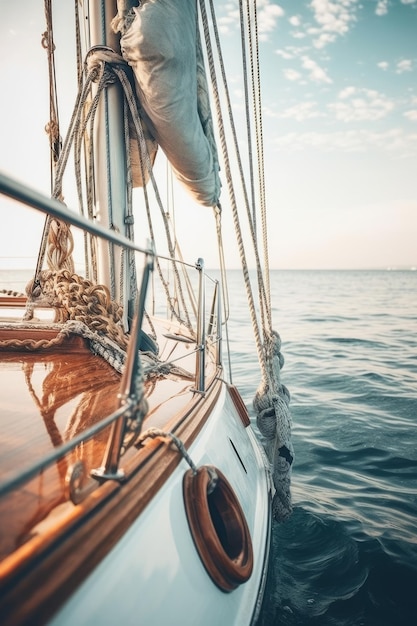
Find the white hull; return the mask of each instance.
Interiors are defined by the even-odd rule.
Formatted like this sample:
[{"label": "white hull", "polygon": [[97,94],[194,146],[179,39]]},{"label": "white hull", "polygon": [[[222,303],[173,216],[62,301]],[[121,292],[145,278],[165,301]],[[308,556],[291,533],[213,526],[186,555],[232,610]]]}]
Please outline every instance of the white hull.
[{"label": "white hull", "polygon": [[[197,465],[208,464],[216,466],[225,474],[237,495],[248,522],[254,550],[254,568],[250,579],[231,593],[222,592],[210,579],[198,555],[189,528],[184,508],[182,481],[187,465],[184,460],[139,518],[55,617],[50,624],[127,624],[185,626],[222,624],[243,626],[251,623],[262,595],[269,551],[270,517],[270,499],[269,478],[265,467],[264,456],[250,427],[244,428],[229,396],[224,388],[211,418],[189,451],[191,457]],[[246,473],[231,444],[232,441],[246,468]]]}]

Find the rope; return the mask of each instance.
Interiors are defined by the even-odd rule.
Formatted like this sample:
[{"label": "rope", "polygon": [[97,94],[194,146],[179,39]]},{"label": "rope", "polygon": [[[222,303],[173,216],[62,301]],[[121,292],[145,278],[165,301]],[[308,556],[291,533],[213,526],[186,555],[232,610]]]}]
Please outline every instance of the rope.
[{"label": "rope", "polygon": [[[248,146],[249,166],[249,173],[251,185],[252,211],[252,220],[254,231],[256,233],[256,213],[255,190],[253,168],[252,141],[251,124],[250,126],[248,111],[249,92],[247,76],[248,74],[246,60],[246,50],[244,34],[245,33],[244,22],[244,18],[242,4],[242,0],[240,0],[239,5],[240,20],[241,40],[242,60],[246,113],[246,125]],[[249,35],[251,68],[253,67],[252,60],[252,39]],[[250,19],[248,14],[247,20],[249,33],[251,33],[250,26]],[[249,15],[249,4],[247,4],[247,10]],[[254,107],[254,111],[256,112],[256,107]]]},{"label": "rope", "polygon": [[253,49],[250,22],[249,7],[249,3],[247,4],[248,16],[248,26],[251,55],[251,71],[253,90],[253,107],[255,118],[257,153],[258,170],[260,205],[262,228],[265,286],[265,299],[263,300],[265,304],[269,330],[272,331],[271,305],[269,259],[269,251],[267,231],[267,215],[265,185],[264,166],[263,134],[262,113],[261,88],[259,54],[259,44],[257,14],[257,2],[253,3],[255,34],[256,63],[254,63],[253,56]]},{"label": "rope", "polygon": [[[244,280],[248,301],[249,311],[251,317],[259,363],[264,377],[267,375],[266,368],[262,352],[262,345],[259,328],[256,315],[255,304],[252,292],[242,234],[240,227],[239,218],[228,153],[225,134],[214,63],[213,54],[210,38],[207,14],[204,4],[204,0],[200,0],[200,5],[203,22],[211,79],[213,87],[216,112],[219,124],[220,139],[225,167],[234,224],[241,261]],[[238,159],[239,168],[244,194],[247,199],[246,190],[244,184],[243,170],[240,159],[235,128],[232,116],[230,100],[223,62],[213,4],[210,0],[211,15],[212,19],[224,88],[229,112],[229,120],[231,124],[232,133]]]},{"label": "rope", "polygon": [[[87,210],[89,217],[93,217],[92,199],[94,195],[93,172],[93,130],[99,99],[108,85],[118,81],[122,88],[124,96],[124,129],[127,146],[132,138],[129,120],[129,115],[139,147],[140,163],[143,181],[148,176],[152,183],[163,220],[170,254],[173,259],[175,255],[175,247],[171,237],[169,222],[165,213],[154,176],[137,102],[129,79],[125,73],[130,70],[122,57],[108,48],[101,47],[90,50],[85,63],[85,82],[81,76],[77,98],[68,133],[63,148],[55,179],[54,197],[60,196],[62,188],[62,180],[72,144],[74,144],[76,178],[80,210],[84,214],[84,205],[81,178],[81,152],[82,140],[88,127],[90,140],[88,145],[87,164],[88,173],[86,185],[87,193]],[[177,310],[169,293],[169,286],[164,278],[159,259],[156,259],[156,266],[170,306],[171,313],[178,321],[186,326],[192,335],[194,331],[188,313],[177,265],[173,260],[172,262],[176,283],[184,318]],[[133,236],[132,176],[129,156],[128,155],[127,190],[127,209],[125,218],[128,236]],[[144,184],[143,189],[151,239],[155,240],[147,191]],[[96,93],[88,108],[86,106],[93,82],[96,82]],[[131,270],[135,271],[133,257],[129,255],[127,261]],[[39,268],[43,265],[40,258]],[[96,280],[96,271],[92,273]],[[111,293],[114,278],[112,277]]]},{"label": "rope", "polygon": [[[194,335],[194,330],[190,320],[184,295],[178,267],[175,261],[175,246],[172,239],[168,215],[164,210],[162,202],[154,175],[136,99],[130,82],[127,78],[125,68],[115,66],[114,71],[123,89],[125,97],[133,122],[134,128],[139,145],[140,162],[142,173],[142,179],[145,180],[145,171],[152,183],[157,203],[163,220],[168,248],[175,278],[175,282],[179,295],[179,300],[183,309],[184,320],[180,315],[176,308],[173,304],[169,289],[168,283],[164,278],[159,259],[156,257],[156,264],[158,273],[166,295],[167,301],[170,306],[170,312],[180,323],[184,324],[192,335]],[[144,184],[143,189],[148,222],[152,241],[155,241],[152,218],[146,186]]]},{"label": "rope", "polygon": [[1,288],[0,293],[7,295],[5,296],[18,297],[24,297],[25,294],[12,290],[2,289]]},{"label": "rope", "polygon": [[41,45],[47,51],[48,59],[49,89],[50,119],[48,123],[45,127],[45,130],[49,136],[51,155],[51,174],[52,172],[52,164],[57,163],[62,145],[62,140],[60,136],[59,126],[58,103],[56,85],[55,62],[54,58],[55,46],[53,37],[52,14],[52,0],[44,0],[44,9],[47,29],[42,35]]},{"label": "rope", "polygon": [[[107,48],[90,50],[84,65],[84,73],[80,75],[78,92],[67,135],[56,167],[53,197],[61,199],[63,177],[72,147],[74,145],[75,172],[81,213],[85,213],[81,170],[83,138],[88,134],[90,138],[86,145],[87,176],[86,180],[87,210],[89,217],[93,217],[93,194],[94,184],[93,151],[93,131],[98,104],[102,93],[109,84],[119,81],[124,93],[124,124],[126,143],[130,136],[128,115],[130,111],[137,140],[140,145],[141,168],[144,176],[145,167],[154,185],[159,206],[164,215],[140,118],[136,99],[126,72],[130,70],[121,56]],[[42,270],[48,239],[52,239],[58,259],[54,265],[62,264],[64,257],[68,256],[58,243],[60,233],[64,230],[65,225],[46,219],[34,280],[27,286],[28,304],[26,319],[31,318],[35,306],[44,303],[55,308],[57,321],[78,320],[100,333],[109,332],[111,338],[124,350],[127,340],[120,323],[123,310],[111,298],[107,288],[77,276],[70,265],[67,270]],[[170,298],[168,284],[164,280],[158,259],[159,271],[172,312],[179,321],[187,326],[190,334],[194,333],[187,311],[178,271],[174,262],[174,269],[182,303],[185,313],[185,320],[178,315]],[[131,201],[131,174],[128,170],[128,206],[125,220],[128,233],[133,237],[133,209]],[[34,349],[51,345],[47,340],[41,344],[28,341],[25,349]],[[156,375],[155,369],[166,375],[166,370],[173,371],[171,367],[165,368],[158,365],[153,368],[152,376]],[[170,239],[168,223],[165,219],[170,251],[173,257],[174,247]],[[128,260],[131,273],[136,271],[133,257]],[[90,100],[92,83],[96,82],[96,93]],[[91,294],[97,306],[103,310],[96,310],[89,300]],[[57,343],[64,341],[64,335],[52,340]],[[179,375],[189,374],[177,368]],[[72,253],[72,240],[68,249]],[[91,244],[91,257],[95,248]],[[101,298],[102,304],[96,301]],[[150,217],[149,203],[147,204]]]},{"label": "rope", "polygon": [[[241,260],[255,338],[260,366],[263,374],[263,378],[267,378],[267,373],[258,323],[256,315],[253,295],[249,276],[240,224],[230,166],[222,116],[210,39],[207,16],[204,4],[204,0],[200,0],[201,10],[208,53],[208,58],[216,105],[217,115],[219,122],[223,154],[231,201],[234,223]],[[233,116],[232,109],[222,55],[213,2],[210,0],[211,14],[223,84],[229,117],[229,122],[232,133],[234,147],[238,163],[240,178],[256,262],[262,328],[264,329],[264,343],[271,332],[271,329],[265,312],[271,309],[270,303],[265,289],[255,229],[249,206],[248,197],[244,177],[242,163]],[[249,120],[248,104],[246,101],[246,116]]]},{"label": "rope", "polygon": [[0,340],[0,349],[7,350],[21,350],[23,349],[29,352],[36,351],[42,349],[48,349],[54,346],[62,345],[66,338],[66,335],[60,333],[54,338],[50,340],[37,340],[31,339],[19,340],[15,339],[7,340]]},{"label": "rope", "polygon": [[[55,47],[53,33],[52,10],[52,0],[44,0],[44,6],[46,29],[42,36],[41,45],[46,50],[48,58],[49,92],[49,121],[45,127],[49,138],[51,161],[51,189],[53,184],[54,172],[58,163],[62,147],[62,139],[60,135],[55,65]],[[62,223],[57,220],[46,217],[45,222],[43,238],[41,245],[41,253],[43,258],[48,247],[48,266],[52,269],[66,268],[73,272],[74,267],[72,258],[73,242],[72,235],[67,225]]]},{"label": "rope", "polygon": [[228,359],[230,385],[233,381],[233,378],[231,364],[230,343],[228,330],[229,308],[229,296],[227,288],[226,271],[226,267],[224,255],[224,249],[222,235],[221,217],[222,213],[220,202],[214,209],[215,220],[216,224],[216,230],[219,253],[220,269],[221,277],[222,297],[224,324],[224,329],[226,340],[226,344]]},{"label": "rope", "polygon": [[[168,217],[164,209],[156,181],[154,177],[152,165],[149,155],[143,128],[136,99],[129,81],[124,70],[115,66],[114,71],[118,78],[123,89],[127,104],[129,108],[133,122],[134,128],[139,145],[140,162],[142,171],[142,179],[145,180],[145,170],[151,181],[158,206],[163,220],[169,253],[172,259],[175,259],[175,247],[171,235]],[[164,278],[159,259],[156,259],[156,266],[169,303],[171,312],[178,321],[186,326],[191,333],[194,333],[189,316],[181,284],[177,263],[173,260],[172,264],[180,299],[185,317],[184,321],[180,316],[172,303],[168,285]],[[155,241],[152,218],[146,186],[144,184],[143,188],[148,222],[152,241]]]},{"label": "rope", "polygon": [[97,285],[88,280],[66,270],[55,272],[43,270],[38,278],[38,286],[34,289],[31,282],[26,289],[29,296],[29,305],[33,310],[33,306],[49,306],[55,308],[57,320],[62,323],[68,320],[74,320],[82,322],[88,327],[99,333],[108,335],[114,341],[125,351],[129,339],[123,331],[122,322],[122,307],[111,299],[109,290],[103,285]]},{"label": "rope", "polygon": [[[213,0],[209,0],[211,16],[228,116],[256,263],[260,321],[259,325],[243,240],[225,133],[207,17],[204,0],[199,0],[203,23],[229,196],[262,379],[254,401],[259,429],[266,439],[270,459],[274,465],[274,482],[277,491],[273,506],[277,516],[284,516],[291,506],[286,483],[293,455],[290,438],[291,420],[288,409],[289,394],[280,381],[280,371],[283,365],[279,336],[272,328],[266,212],[257,17],[255,4],[253,11],[255,42],[252,34],[250,9],[247,3],[246,26],[248,31],[257,156],[265,280],[263,273],[256,233],[255,191],[251,134],[247,60],[243,34],[245,22],[242,0],[239,4],[242,35],[242,53],[245,82],[245,98],[250,164],[251,194],[251,209],[246,187],[215,15]],[[139,147],[142,180],[151,179],[164,225],[170,257],[175,258],[176,238],[172,233],[168,214],[164,211],[156,183],[140,117],[138,104],[127,74],[130,70],[122,58],[109,48],[99,47],[89,50],[82,73],[79,63],[79,89],[67,136],[58,157],[57,141],[59,126],[54,103],[56,98],[54,77],[52,29],[50,0],[44,0],[48,17],[44,43],[47,48],[50,61],[50,89],[51,111],[49,128],[51,144],[54,148],[55,178],[52,197],[62,200],[62,182],[71,147],[74,146],[75,171],[81,213],[85,211],[84,192],[87,198],[86,207],[89,217],[94,218],[94,125],[100,97],[107,98],[107,87],[115,82],[120,83],[124,96],[124,137],[128,146],[132,137],[128,122],[133,120],[133,132]],[[110,263],[110,288],[95,284],[87,279],[78,280],[71,265],[72,242],[65,226],[46,218],[34,279],[28,291],[29,299],[27,315],[42,299],[54,307],[60,321],[79,321],[98,334],[110,333],[111,340],[124,350],[127,342],[123,329],[121,306],[114,302],[117,278],[114,274],[114,263]],[[156,264],[172,315],[194,335],[177,264],[171,261],[178,298],[171,296],[158,258]],[[131,159],[127,153],[127,189],[126,230],[133,238],[132,187]],[[95,238],[85,239],[85,255],[96,283],[97,275]],[[151,237],[154,242],[154,234],[146,184],[142,184]],[[123,292],[123,272],[127,262],[134,272],[133,256],[121,258],[120,294]],[[120,14],[115,27],[120,30],[126,27],[131,14]],[[107,186],[109,227],[113,224],[110,186]],[[218,239],[220,243],[220,206],[215,208]],[[83,185],[81,170],[83,146],[86,177]],[[42,269],[46,255],[51,272],[46,273]],[[220,244],[220,266],[224,269],[223,248]],[[114,249],[111,245],[108,252],[114,256]],[[92,97],[93,82],[96,91]]]},{"label": "rope", "polygon": [[[127,74],[131,71],[121,56],[105,46],[92,48],[88,53],[82,71],[81,64],[81,40],[79,19],[76,23],[77,63],[79,82],[77,96],[65,142],[55,160],[55,172],[52,196],[62,200],[63,177],[71,150],[73,146],[76,183],[80,212],[94,220],[94,126],[99,100],[107,97],[106,87],[118,81],[124,93],[124,130],[126,145],[132,140],[132,129],[139,147],[140,166],[144,182],[146,174],[151,179],[164,224],[170,257],[174,259],[176,245],[171,235],[170,226],[159,195],[140,118],[138,103]],[[71,234],[64,224],[55,223],[47,216],[39,251],[33,286],[36,288],[46,257],[49,269],[54,271],[64,269],[74,272],[72,258],[73,242]],[[178,298],[172,298],[168,283],[164,277],[159,259],[156,259],[156,266],[173,317],[186,326],[190,334],[194,334],[177,265],[174,260],[172,264]],[[49,50],[50,68],[51,114],[50,129],[55,129],[52,101],[52,93],[56,97],[53,62],[51,0],[45,0],[45,12],[47,16],[47,30],[44,36],[44,46]],[[84,254],[87,278],[98,281],[96,240],[92,235],[84,234]],[[136,294],[136,270],[133,252],[121,256],[119,284],[121,294],[124,287],[124,270],[127,263],[131,280],[127,302],[133,302]],[[130,152],[127,150],[127,205],[125,219],[127,237],[133,237],[132,175]],[[122,7],[114,21],[113,28],[120,30],[127,27],[134,15],[130,8],[133,3],[129,0]],[[115,299],[117,278],[114,274],[114,257],[110,265],[110,294]],[[152,241],[155,241],[146,187],[143,183],[145,202]],[[108,185],[108,217],[111,228],[113,222],[111,200],[111,190]],[[84,145],[85,182],[82,181],[82,153]],[[114,248],[109,243],[109,256],[114,256]],[[93,82],[96,86],[94,97],[91,90]],[[76,17],[80,15],[76,5]],[[105,118],[106,129],[109,121]]]},{"label": "rope", "polygon": [[[250,210],[228,88],[225,73],[214,9],[213,1],[209,0],[213,29],[217,47],[218,62],[220,66],[234,147],[238,165],[242,190],[255,257],[256,265],[262,336],[258,322],[249,274],[230,167],[211,46],[207,16],[204,4],[204,0],[200,0],[201,11],[208,54],[208,58],[220,131],[221,142],[234,224],[251,318],[262,378],[253,402],[257,415],[258,428],[266,441],[266,450],[272,465],[272,473],[276,491],[273,500],[273,509],[275,518],[282,521],[289,516],[292,510],[290,490],[291,467],[294,455],[291,440],[291,418],[288,406],[290,398],[288,391],[280,381],[280,371],[284,363],[280,350],[281,342],[278,333],[272,329],[272,322],[266,216],[265,185],[263,171],[263,146],[260,91],[258,39],[256,9],[254,17],[256,44],[256,73],[254,69],[254,57],[249,6],[247,12],[247,25],[249,36],[254,113],[256,125],[257,156],[262,224],[263,252],[266,278],[264,282],[256,234],[253,169],[250,170],[253,202],[253,215]],[[249,122],[250,107],[248,97],[248,88],[245,82],[245,99],[250,160],[252,161],[251,134]],[[245,79],[247,72],[244,38],[242,32],[242,54]],[[240,0],[241,29],[244,29],[243,7]]]},{"label": "rope", "polygon": [[146,439],[150,438],[154,439],[155,438],[170,439],[177,448],[180,453],[184,459],[188,464],[192,470],[194,475],[197,474],[197,467],[192,460],[185,447],[182,441],[175,435],[171,432],[167,432],[157,428],[151,427],[142,433],[137,440],[136,445],[142,445]]},{"label": "rope", "polygon": [[49,224],[47,258],[48,267],[52,270],[66,269],[71,272],[74,272],[74,262],[72,257],[72,253],[74,248],[74,240],[69,225],[62,221],[55,219],[50,219]]},{"label": "rope", "polygon": [[[74,335],[80,336],[88,340],[90,349],[92,353],[102,357],[118,372],[122,373],[126,357],[126,353],[113,341],[108,337],[97,332],[91,329],[81,321],[73,320],[69,320],[62,325],[55,324],[48,326],[44,324],[38,326],[32,323],[28,326],[31,330],[38,328],[42,330],[56,330],[58,335],[50,340],[42,340],[26,339],[22,340],[14,339],[4,340],[0,341],[0,349],[5,350],[24,350],[29,352],[42,350],[46,350],[52,347],[62,345],[69,336]],[[15,325],[2,324],[3,329],[11,328],[16,329]],[[22,328],[21,324],[18,328]]]}]

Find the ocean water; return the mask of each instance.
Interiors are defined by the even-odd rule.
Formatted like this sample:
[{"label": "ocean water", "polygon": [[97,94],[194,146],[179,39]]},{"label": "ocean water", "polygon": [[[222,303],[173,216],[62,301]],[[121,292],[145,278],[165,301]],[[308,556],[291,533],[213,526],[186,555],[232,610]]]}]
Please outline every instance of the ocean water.
[{"label": "ocean water", "polygon": [[[282,371],[282,382],[290,389],[295,457],[292,478],[293,514],[286,523],[273,523],[270,571],[259,626],[415,626],[417,622],[417,271],[273,271],[271,277],[274,327],[281,335],[285,365]],[[230,347],[236,363],[232,377],[249,408],[259,382],[259,370],[246,303],[246,296],[239,271],[229,273],[229,297],[233,306],[230,317]],[[0,288],[24,289],[23,273],[16,281],[4,275]]]},{"label": "ocean water", "polygon": [[[415,626],[417,622],[417,271],[278,271],[272,273],[271,281],[274,327],[280,333],[285,361],[281,380],[290,389],[295,455],[292,477],[293,514],[287,522],[273,525],[270,571],[260,626]],[[250,325],[244,314],[244,289],[237,277],[230,282],[231,302],[241,304],[241,313],[231,320],[232,351],[239,356],[234,382],[242,391],[249,407],[258,384],[256,379],[257,361],[249,339]]]}]

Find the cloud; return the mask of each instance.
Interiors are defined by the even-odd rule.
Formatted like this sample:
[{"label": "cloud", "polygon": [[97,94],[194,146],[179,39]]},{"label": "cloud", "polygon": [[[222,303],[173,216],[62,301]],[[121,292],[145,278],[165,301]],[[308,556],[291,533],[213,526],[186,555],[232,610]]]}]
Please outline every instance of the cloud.
[{"label": "cloud", "polygon": [[288,108],[278,116],[282,118],[293,119],[299,122],[305,121],[305,120],[324,116],[322,112],[317,110],[317,104],[314,102],[303,102],[305,103],[300,103]]},{"label": "cloud", "polygon": [[406,118],[413,122],[417,122],[417,109],[413,109],[415,110],[410,110],[405,112],[404,115]]},{"label": "cloud", "polygon": [[[302,68],[304,73],[291,68],[284,69],[284,76],[287,80],[300,82],[307,78],[309,81],[317,83],[325,83],[330,84],[332,81],[323,68],[319,66],[317,62],[305,55],[302,55],[300,59]],[[293,58],[290,54],[286,54],[285,51],[277,51],[278,54],[287,60]],[[306,72],[308,76],[305,76]]]},{"label": "cloud", "polygon": [[239,16],[238,11],[229,12],[226,16],[219,17],[217,21],[219,30],[223,34],[227,34],[231,32],[235,27],[237,22],[239,24]]},{"label": "cloud", "polygon": [[[271,0],[258,0],[257,5],[257,19],[258,31],[260,39],[266,40],[269,34],[275,29],[278,19],[284,15],[284,10],[278,5]],[[228,2],[222,7],[226,14],[218,18],[219,31],[226,35],[240,26],[240,13],[235,3]]]},{"label": "cloud", "polygon": [[[389,9],[389,0],[378,0],[377,5],[375,10],[375,14],[379,16],[383,16],[387,14]],[[400,0],[401,4],[407,5],[410,4],[415,4],[417,0]]]},{"label": "cloud", "polygon": [[294,58],[294,53],[288,50],[288,48],[284,50],[282,49],[280,49],[275,51],[276,54],[285,60],[290,60]]},{"label": "cloud", "polygon": [[386,15],[388,12],[388,0],[378,0],[375,12],[376,15],[381,16]]},{"label": "cloud", "polygon": [[334,42],[338,36],[343,36],[348,32],[352,23],[356,21],[356,16],[357,0],[311,0],[310,7],[314,14],[314,18],[317,25],[309,29],[309,33],[316,37],[313,44],[317,48],[322,48],[328,44]]},{"label": "cloud", "polygon": [[328,104],[328,110],[333,113],[337,120],[345,122],[351,122],[369,120],[373,121],[381,119],[387,116],[394,108],[394,103],[385,96],[374,90],[364,88],[360,89],[352,87],[348,87],[339,93],[339,102]]},{"label": "cloud", "polygon": [[356,88],[352,86],[351,86],[344,89],[339,93],[339,97],[340,99],[344,99],[348,98],[353,95],[356,91]]},{"label": "cloud", "polygon": [[289,23],[294,27],[299,27],[301,24],[301,20],[299,16],[298,15],[294,15],[289,18]]},{"label": "cloud", "polygon": [[295,39],[304,39],[306,38],[306,34],[304,32],[300,31],[297,31],[292,33],[292,37]]},{"label": "cloud", "polygon": [[258,0],[258,8],[257,13],[258,29],[260,36],[265,36],[266,34],[271,32],[275,29],[278,19],[284,15],[284,10],[278,5],[268,0]]},{"label": "cloud", "polygon": [[[409,59],[404,59],[397,62],[395,66],[395,73],[400,74],[413,70],[413,60]],[[383,71],[387,71],[390,65],[387,61],[381,61],[377,63],[377,67],[383,70]]]},{"label": "cloud", "polygon": [[291,31],[291,36],[295,39],[302,39],[306,38],[307,34],[304,29],[303,31],[302,28],[302,21],[301,16],[297,15],[292,15],[294,16],[289,17],[288,21],[289,23],[295,30]]},{"label": "cloud", "polygon": [[301,80],[302,76],[300,73],[295,70],[288,68],[289,69],[284,69],[284,76],[287,80],[292,81],[292,82]]},{"label": "cloud", "polygon": [[397,74],[401,74],[405,72],[413,70],[412,69],[412,61],[408,59],[405,59],[397,63],[396,68],[396,72]]},{"label": "cloud", "polygon": [[322,152],[333,152],[362,153],[372,149],[382,152],[387,152],[397,156],[417,154],[417,133],[409,133],[400,128],[396,128],[381,132],[372,132],[368,130],[359,130],[339,131],[331,133],[312,132],[298,133],[289,133],[278,137],[274,142],[276,147],[287,152],[300,152],[310,148]]},{"label": "cloud", "polygon": [[307,56],[303,56],[301,59],[303,68],[308,71],[308,76],[311,81],[321,83],[321,82],[328,83],[332,83],[332,80],[328,76],[324,70],[313,60]]}]

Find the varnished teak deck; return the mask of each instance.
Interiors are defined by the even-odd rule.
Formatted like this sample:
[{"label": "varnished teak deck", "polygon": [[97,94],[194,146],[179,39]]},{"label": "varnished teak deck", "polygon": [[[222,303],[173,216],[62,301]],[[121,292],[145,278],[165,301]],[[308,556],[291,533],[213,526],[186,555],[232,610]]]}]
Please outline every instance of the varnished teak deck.
[{"label": "varnished teak deck", "polygon": [[[122,485],[113,479],[100,485],[89,477],[90,471],[102,465],[109,433],[107,428],[90,440],[84,442],[19,488],[0,498],[0,584],[5,592],[0,601],[0,614],[7,616],[13,612],[13,623],[24,623],[28,616],[42,621],[55,610],[64,597],[100,560],[148,503],[177,465],[181,456],[164,442],[149,439],[146,446],[130,448],[121,459],[127,479]],[[4,479],[25,468],[105,417],[117,408],[120,377],[101,357],[92,355],[83,339],[74,336],[64,344],[49,350],[30,353],[24,350],[0,351],[0,476]],[[203,408],[200,394],[191,393],[195,381],[173,377],[147,386],[146,393],[149,404],[149,411],[144,427],[151,425],[175,431],[187,446],[194,440],[205,421],[220,389],[220,383],[215,380],[216,369],[212,367]],[[73,463],[80,460],[84,463],[88,482],[93,482],[95,490],[76,506],[69,501],[67,481],[68,471]],[[50,336],[52,331],[21,330],[19,338]],[[0,328],[0,341],[11,337],[11,330]],[[36,584],[40,576],[43,581],[42,587]]]}]

